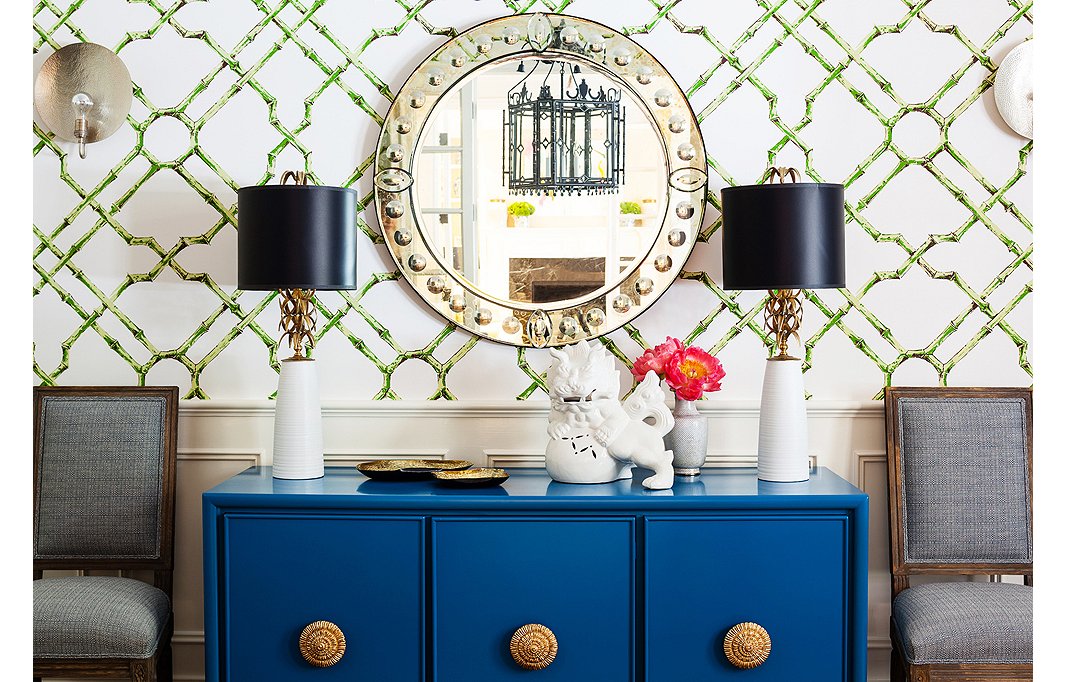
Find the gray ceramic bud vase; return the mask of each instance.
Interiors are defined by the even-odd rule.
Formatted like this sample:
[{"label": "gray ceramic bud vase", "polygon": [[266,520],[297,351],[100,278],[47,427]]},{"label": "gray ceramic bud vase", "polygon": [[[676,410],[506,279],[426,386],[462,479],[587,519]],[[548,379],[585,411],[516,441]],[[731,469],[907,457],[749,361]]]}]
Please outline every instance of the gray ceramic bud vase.
[{"label": "gray ceramic bud vase", "polygon": [[667,449],[673,450],[673,468],[676,475],[683,476],[698,476],[706,458],[708,439],[708,421],[706,416],[698,413],[695,402],[677,398],[673,412],[675,423],[674,428],[663,437]]}]

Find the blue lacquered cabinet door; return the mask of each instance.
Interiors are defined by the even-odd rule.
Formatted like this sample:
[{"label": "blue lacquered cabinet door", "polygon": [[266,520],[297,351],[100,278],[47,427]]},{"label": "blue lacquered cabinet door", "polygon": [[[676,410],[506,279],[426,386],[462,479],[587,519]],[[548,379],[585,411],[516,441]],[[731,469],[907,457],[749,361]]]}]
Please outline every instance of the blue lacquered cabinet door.
[{"label": "blue lacquered cabinet door", "polygon": [[[226,514],[224,522],[224,584],[221,619],[223,681],[234,682],[361,680],[379,682],[417,682],[423,678],[423,523],[422,518],[258,515]],[[297,641],[304,626],[318,620],[332,621],[344,631],[347,647],[343,658],[332,667],[315,668],[302,659]]]},{"label": "blue lacquered cabinet door", "polygon": [[[513,680],[532,682],[626,682],[634,679],[634,520],[630,518],[576,519],[572,517],[528,518],[440,518],[433,520],[434,574],[433,582],[435,678],[440,682],[491,682]],[[510,656],[508,644],[515,630],[531,622],[549,627],[558,639],[558,654],[554,662],[542,670],[528,671],[519,667]]]},{"label": "blue lacquered cabinet door", "polygon": [[[647,682],[677,682],[681,680],[736,680],[740,682],[866,682],[848,678],[848,516],[847,515],[719,516],[688,519],[648,519],[646,524]],[[734,667],[726,658],[722,646],[727,631],[735,624],[751,621],[765,627],[771,638],[770,656],[761,666],[747,670]]]}]

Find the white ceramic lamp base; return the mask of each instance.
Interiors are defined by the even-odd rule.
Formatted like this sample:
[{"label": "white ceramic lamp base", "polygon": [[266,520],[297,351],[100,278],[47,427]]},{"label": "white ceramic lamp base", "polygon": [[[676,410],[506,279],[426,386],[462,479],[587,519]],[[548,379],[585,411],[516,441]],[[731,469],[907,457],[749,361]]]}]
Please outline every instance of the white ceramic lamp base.
[{"label": "white ceramic lamp base", "polygon": [[769,359],[766,365],[761,399],[758,448],[758,478],[765,481],[784,482],[807,481],[809,476],[808,437],[804,387],[800,360],[783,360]]},{"label": "white ceramic lamp base", "polygon": [[273,455],[273,477],[281,479],[310,479],[322,477],[324,472],[322,437],[322,420],[316,362],[306,359],[282,361],[277,395],[274,428]]}]

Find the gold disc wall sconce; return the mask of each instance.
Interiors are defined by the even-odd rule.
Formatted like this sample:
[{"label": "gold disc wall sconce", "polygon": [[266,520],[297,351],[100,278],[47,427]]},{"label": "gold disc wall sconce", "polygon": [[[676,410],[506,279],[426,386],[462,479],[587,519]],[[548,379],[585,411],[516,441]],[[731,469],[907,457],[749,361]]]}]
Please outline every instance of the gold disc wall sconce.
[{"label": "gold disc wall sconce", "polygon": [[59,49],[46,60],[36,78],[34,88],[34,104],[44,124],[61,140],[78,143],[79,157],[85,158],[85,144],[100,141],[114,134],[126,119],[132,105],[132,85],[129,72],[120,58],[108,48],[92,43],[75,43]]}]

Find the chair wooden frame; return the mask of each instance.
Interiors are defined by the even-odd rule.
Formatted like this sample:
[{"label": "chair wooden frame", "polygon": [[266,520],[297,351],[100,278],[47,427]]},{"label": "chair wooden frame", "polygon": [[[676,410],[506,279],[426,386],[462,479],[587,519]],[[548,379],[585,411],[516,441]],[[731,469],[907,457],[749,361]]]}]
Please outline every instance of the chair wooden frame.
[{"label": "chair wooden frame", "polygon": [[55,387],[35,386],[34,391],[34,530],[35,536],[38,503],[37,484],[39,474],[41,411],[44,397],[51,396],[125,397],[162,397],[165,401],[164,455],[162,489],[160,558],[153,560],[108,559],[34,559],[34,579],[41,579],[43,570],[118,571],[124,576],[133,571],[152,571],[152,585],[165,592],[171,604],[171,611],[160,642],[154,655],[146,659],[82,659],[33,657],[33,675],[35,680],[45,677],[126,677],[137,682],[169,682],[172,678],[173,594],[173,569],[178,403],[178,387],[91,387],[75,386]]},{"label": "chair wooden frame", "polygon": [[[918,564],[906,561],[903,548],[902,467],[898,424],[899,400],[903,398],[1018,398],[1024,399],[1027,440],[1027,460],[1029,503],[1029,526],[1032,530],[1033,406],[1031,388],[935,387],[885,387],[885,414],[888,463],[888,491],[892,588],[892,599],[910,586],[910,577],[916,575],[1022,575],[1026,585],[1032,585],[1033,564],[972,563]],[[955,680],[969,682],[988,682],[1033,679],[1032,664],[1007,663],[1003,664],[973,663],[909,665],[901,654],[901,646],[896,637],[895,628],[891,628],[892,651],[891,682],[939,682],[943,680]]]}]

